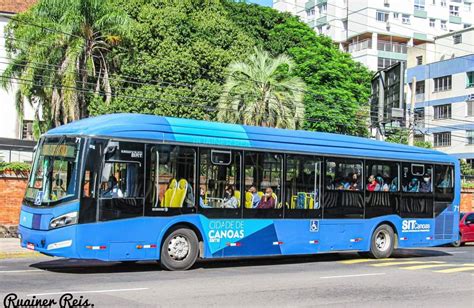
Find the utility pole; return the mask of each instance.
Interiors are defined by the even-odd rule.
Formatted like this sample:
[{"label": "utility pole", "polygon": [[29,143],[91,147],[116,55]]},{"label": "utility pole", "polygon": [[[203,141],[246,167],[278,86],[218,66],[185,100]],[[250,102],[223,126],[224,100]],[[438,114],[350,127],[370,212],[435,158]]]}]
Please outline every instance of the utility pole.
[{"label": "utility pole", "polygon": [[384,104],[385,92],[384,83],[385,73],[382,69],[380,72],[379,70],[378,89],[378,99],[377,118],[376,139],[379,140],[383,141],[384,139],[383,130],[382,132],[383,127],[384,115]]},{"label": "utility pole", "polygon": [[407,122],[408,122],[409,135],[408,136],[408,145],[413,146],[414,144],[414,131],[415,127],[414,118],[414,114],[416,98],[416,79],[415,75],[412,79],[411,88],[411,92],[410,111],[408,116],[409,118]]}]

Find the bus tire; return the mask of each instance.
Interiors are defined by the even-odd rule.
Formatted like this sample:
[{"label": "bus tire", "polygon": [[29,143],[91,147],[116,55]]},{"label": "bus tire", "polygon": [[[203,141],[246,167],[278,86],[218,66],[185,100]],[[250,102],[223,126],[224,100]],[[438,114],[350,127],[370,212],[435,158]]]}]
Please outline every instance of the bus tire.
[{"label": "bus tire", "polygon": [[198,239],[194,231],[187,228],[178,228],[168,234],[162,243],[161,248],[161,258],[160,262],[163,269],[171,271],[175,271],[186,270],[193,266],[199,255],[199,250]]},{"label": "bus tire", "polygon": [[390,257],[393,251],[395,243],[395,238],[393,229],[388,225],[383,224],[377,227],[373,233],[371,238],[370,255],[373,258],[377,259]]},{"label": "bus tire", "polygon": [[454,247],[458,247],[462,246],[463,243],[461,242],[462,234],[459,234],[459,239],[451,243],[452,246]]}]

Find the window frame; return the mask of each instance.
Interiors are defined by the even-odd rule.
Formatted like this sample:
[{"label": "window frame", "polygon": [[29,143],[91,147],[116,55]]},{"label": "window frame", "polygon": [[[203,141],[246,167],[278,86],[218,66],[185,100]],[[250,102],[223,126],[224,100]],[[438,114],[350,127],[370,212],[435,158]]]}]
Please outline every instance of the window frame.
[{"label": "window frame", "polygon": [[[451,146],[451,132],[449,131],[445,132],[443,132],[433,133],[433,147],[438,148],[442,147],[446,147]],[[446,135],[447,136],[449,136],[450,137],[445,139]]]},{"label": "window frame", "polygon": [[433,106],[434,120],[452,119],[452,104],[445,104],[441,105]]}]

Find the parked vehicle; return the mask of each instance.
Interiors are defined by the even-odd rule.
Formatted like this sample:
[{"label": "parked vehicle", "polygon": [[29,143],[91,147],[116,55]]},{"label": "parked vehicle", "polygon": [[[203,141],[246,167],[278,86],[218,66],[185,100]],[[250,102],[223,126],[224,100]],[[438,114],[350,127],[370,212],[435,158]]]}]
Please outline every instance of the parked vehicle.
[{"label": "parked vehicle", "polygon": [[467,242],[474,242],[474,210],[473,212],[461,213],[460,214],[460,218],[459,229],[460,233],[459,240],[456,241],[451,244],[455,247],[459,247]]}]

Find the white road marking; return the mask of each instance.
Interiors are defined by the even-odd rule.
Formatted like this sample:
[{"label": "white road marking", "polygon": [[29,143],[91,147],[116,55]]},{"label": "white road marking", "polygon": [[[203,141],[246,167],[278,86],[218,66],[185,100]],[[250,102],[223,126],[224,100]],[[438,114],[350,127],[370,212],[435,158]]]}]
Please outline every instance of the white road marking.
[{"label": "white road marking", "polygon": [[458,254],[467,253],[467,251],[447,251],[446,253],[454,254]]},{"label": "white road marking", "polygon": [[329,276],[319,277],[320,279],[324,279],[341,278],[358,277],[366,276],[370,276],[385,275],[385,273],[370,273],[366,274],[361,274],[349,275],[333,276]]},{"label": "white road marking", "polygon": [[56,295],[61,295],[66,293],[75,294],[97,293],[121,292],[130,291],[136,291],[147,290],[150,288],[133,288],[129,289],[120,289],[100,290],[80,291],[67,291],[57,292],[43,293],[27,294],[27,296],[37,296]]},{"label": "white road marking", "polygon": [[33,269],[29,270],[12,270],[0,271],[0,274],[5,273],[16,273],[33,272],[43,272],[43,270],[36,269]]}]

